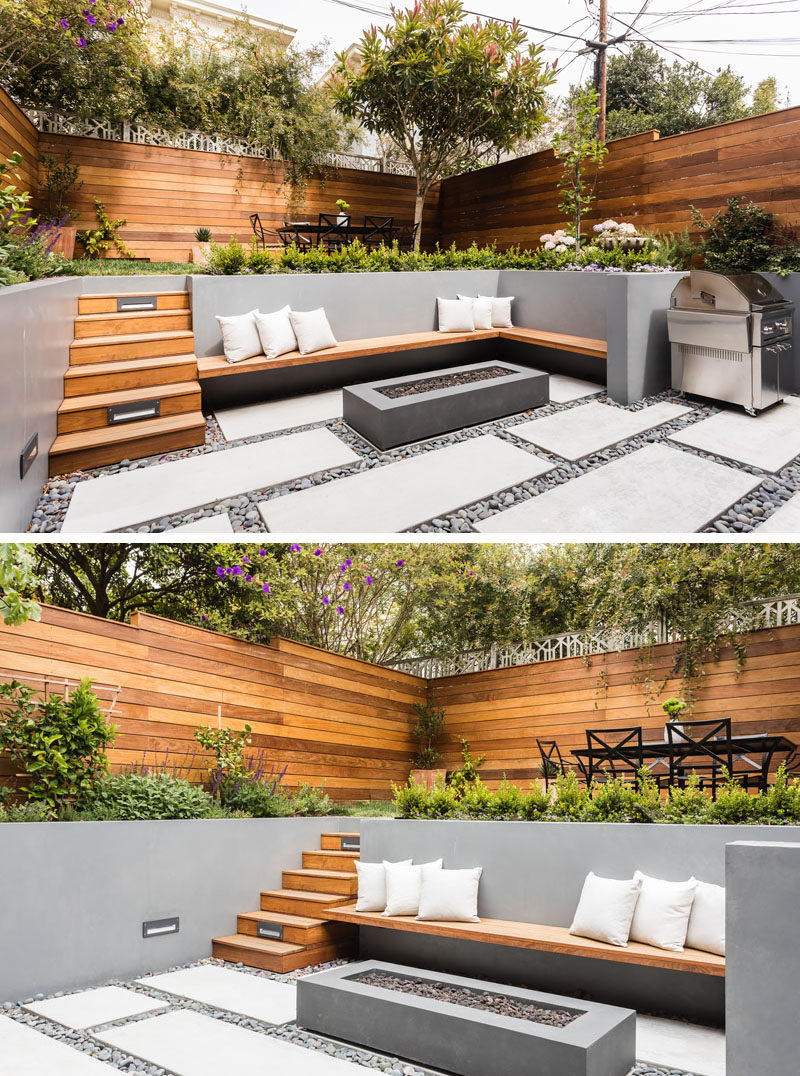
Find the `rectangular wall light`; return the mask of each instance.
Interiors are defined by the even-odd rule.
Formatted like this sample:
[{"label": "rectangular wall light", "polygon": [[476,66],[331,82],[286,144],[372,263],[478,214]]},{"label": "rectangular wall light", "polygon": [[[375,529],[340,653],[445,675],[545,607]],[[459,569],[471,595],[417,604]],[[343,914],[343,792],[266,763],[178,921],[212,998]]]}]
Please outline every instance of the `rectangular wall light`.
[{"label": "rectangular wall light", "polygon": [[349,836],[347,837],[341,837],[340,842],[340,847],[342,851],[347,851],[360,852],[360,836],[354,837]]},{"label": "rectangular wall light", "polygon": [[109,426],[141,419],[159,417],[160,413],[160,399],[149,400],[115,405],[108,407],[107,422]]},{"label": "rectangular wall light", "polygon": [[179,917],[174,917],[151,921],[142,922],[142,938],[148,938],[179,933],[180,925]]},{"label": "rectangular wall light", "polygon": [[259,921],[257,924],[257,936],[264,939],[283,941],[283,925],[277,923],[266,921]]},{"label": "rectangular wall light", "polygon": [[19,457],[19,470],[20,480],[22,480],[33,463],[38,456],[38,432],[32,435],[26,443]]},{"label": "rectangular wall light", "polygon": [[117,302],[117,312],[144,311],[157,310],[157,298],[155,295],[149,296],[137,296],[127,297],[118,297]]}]

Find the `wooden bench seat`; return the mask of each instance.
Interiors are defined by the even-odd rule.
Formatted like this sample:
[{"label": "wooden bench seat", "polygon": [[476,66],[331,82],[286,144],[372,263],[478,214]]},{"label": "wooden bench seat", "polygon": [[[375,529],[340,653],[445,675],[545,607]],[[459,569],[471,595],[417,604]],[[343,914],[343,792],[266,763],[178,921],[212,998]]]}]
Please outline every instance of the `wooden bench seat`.
[{"label": "wooden bench seat", "polygon": [[361,926],[385,928],[526,949],[586,957],[626,964],[647,966],[721,977],[725,976],[725,958],[695,949],[685,949],[681,954],[632,941],[624,948],[572,935],[566,928],[511,921],[484,919],[477,923],[418,921],[413,917],[386,917],[377,912],[355,912],[355,904],[329,908],[326,915],[331,919]]},{"label": "wooden bench seat", "polygon": [[235,363],[228,362],[224,355],[197,357],[198,375],[201,380],[234,375],[239,373],[280,369],[286,367],[330,362],[343,359],[436,347],[450,344],[497,339],[507,339],[586,355],[605,360],[607,352],[606,341],[524,328],[518,327],[510,329],[495,329],[448,333],[429,331],[344,341],[330,348],[304,355],[295,350],[272,360],[262,355]]}]

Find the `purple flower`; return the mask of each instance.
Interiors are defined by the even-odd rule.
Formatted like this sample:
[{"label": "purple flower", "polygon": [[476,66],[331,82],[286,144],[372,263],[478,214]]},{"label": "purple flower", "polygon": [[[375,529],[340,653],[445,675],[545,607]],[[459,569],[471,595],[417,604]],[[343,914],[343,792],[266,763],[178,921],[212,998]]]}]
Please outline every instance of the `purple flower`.
[{"label": "purple flower", "polygon": [[344,591],[348,591],[352,590],[352,586],[349,582],[345,582],[347,583],[344,583],[343,588]]},{"label": "purple flower", "polygon": [[262,591],[267,594],[271,593],[270,592],[270,587],[268,583],[264,583],[262,587]]},{"label": "purple flower", "polygon": [[222,566],[218,566],[216,569],[216,574],[221,577],[225,575],[225,570]]},{"label": "purple flower", "polygon": [[251,582],[253,578],[254,577],[250,574],[246,574],[245,578],[247,582]]},{"label": "purple flower", "polygon": [[321,548],[317,548],[314,552],[314,556],[319,556],[323,553]]},{"label": "purple flower", "polygon": [[116,24],[114,23],[108,23],[107,25],[107,29],[113,33],[116,29]]},{"label": "purple flower", "polygon": [[118,26],[120,26],[124,25],[124,19],[120,16],[116,21]]},{"label": "purple flower", "polygon": [[263,548],[259,551],[259,555],[262,557],[266,556],[266,552]]},{"label": "purple flower", "polygon": [[298,544],[292,544],[290,548],[291,552],[299,552],[301,548],[302,547]]},{"label": "purple flower", "polygon": [[207,620],[207,618],[205,614],[201,614],[201,621],[205,623]]},{"label": "purple flower", "polygon": [[63,17],[60,21],[61,26],[65,29],[69,29],[69,23],[67,19]]},{"label": "purple flower", "polygon": [[244,561],[242,562],[249,564],[251,563],[249,557],[245,556],[243,556],[242,560]]},{"label": "purple flower", "polygon": [[233,571],[234,570],[230,567],[229,566],[226,570],[225,574],[228,575],[230,575]]},{"label": "purple flower", "polygon": [[403,559],[398,559],[396,562],[396,566],[400,567],[401,566],[405,565],[405,561]]},{"label": "purple flower", "polygon": [[344,609],[341,605],[337,605],[337,612],[340,614],[344,614]]},{"label": "purple flower", "polygon": [[347,558],[344,562],[344,564],[348,567],[352,565],[352,560],[351,558]]},{"label": "purple flower", "polygon": [[95,17],[87,13],[86,18],[87,22],[92,26],[96,25],[97,21]]},{"label": "purple flower", "polygon": [[330,604],[330,599],[327,597],[323,597],[322,600],[323,605],[327,605],[326,606]]},{"label": "purple flower", "polygon": [[86,47],[87,43],[85,39],[81,36],[79,36],[77,44],[78,42],[79,47],[83,48]]},{"label": "purple flower", "polygon": [[339,569],[342,573],[346,572],[347,568],[346,564],[343,563],[339,565]]},{"label": "purple flower", "polygon": [[372,577],[370,576],[366,576],[365,581],[366,585],[371,585],[373,581]]}]

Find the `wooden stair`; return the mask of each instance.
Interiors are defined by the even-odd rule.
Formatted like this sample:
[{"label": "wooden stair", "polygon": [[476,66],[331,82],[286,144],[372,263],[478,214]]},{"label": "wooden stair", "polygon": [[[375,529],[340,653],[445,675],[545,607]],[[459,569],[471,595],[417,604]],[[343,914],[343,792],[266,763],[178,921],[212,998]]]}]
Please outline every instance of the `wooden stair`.
[{"label": "wooden stair", "polygon": [[302,852],[302,867],[282,871],[282,888],[260,893],[260,910],[240,913],[237,917],[237,933],[212,939],[212,954],[219,959],[275,972],[285,972],[354,954],[357,942],[357,932],[347,924],[331,922],[326,913],[329,909],[352,902],[357,892],[356,862],[360,854],[351,848],[342,849],[342,840],[350,844],[358,839],[358,833],[322,834],[320,849]]},{"label": "wooden stair", "polygon": [[[55,475],[202,445],[206,437],[188,295],[187,291],[84,295],[79,297],[73,342],[70,348],[70,364],[64,376],[64,399],[58,410],[57,436],[50,450],[50,475]],[[133,416],[117,423],[109,423],[109,408],[129,408]],[[135,309],[137,302],[143,307],[155,305],[155,309]],[[129,308],[118,309],[118,299]]]}]

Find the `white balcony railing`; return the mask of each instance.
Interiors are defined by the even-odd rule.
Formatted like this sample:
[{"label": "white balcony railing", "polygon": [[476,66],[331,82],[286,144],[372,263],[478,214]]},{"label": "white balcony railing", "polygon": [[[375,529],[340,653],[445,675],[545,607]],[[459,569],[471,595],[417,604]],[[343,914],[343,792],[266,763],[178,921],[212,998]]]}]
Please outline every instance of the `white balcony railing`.
[{"label": "white balcony railing", "polygon": [[[431,655],[405,659],[394,663],[393,668],[430,679],[542,662],[638,648],[647,645],[674,641],[680,638],[665,622],[641,628],[603,632],[572,632],[544,637],[530,642],[503,646],[494,645],[486,649],[466,651],[451,657]],[[800,595],[794,594],[745,603],[731,618],[729,629],[735,631],[759,630],[800,624]]]}]

